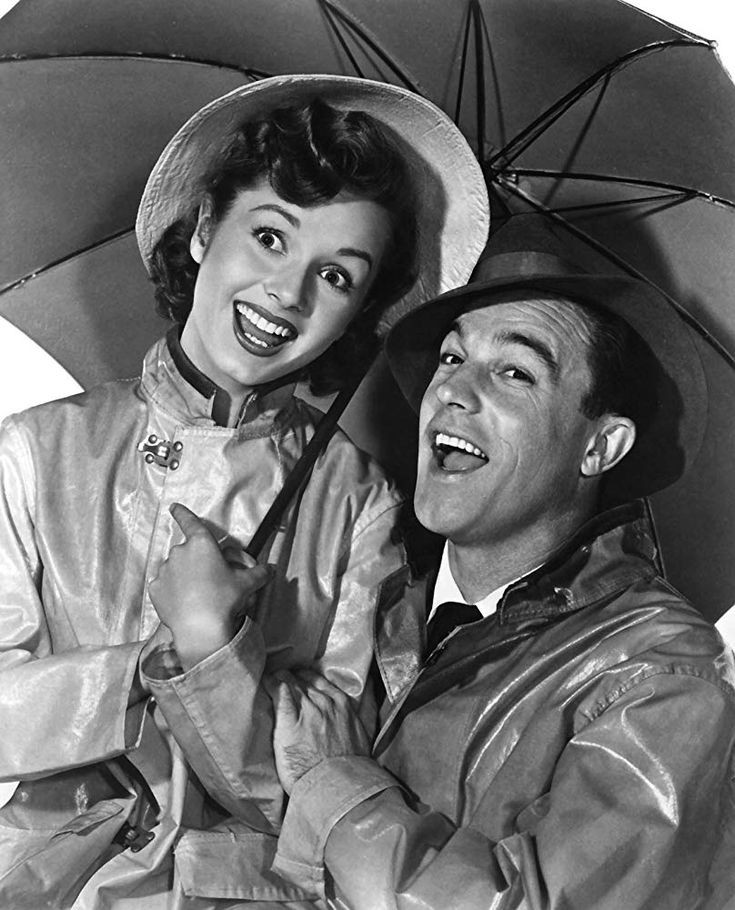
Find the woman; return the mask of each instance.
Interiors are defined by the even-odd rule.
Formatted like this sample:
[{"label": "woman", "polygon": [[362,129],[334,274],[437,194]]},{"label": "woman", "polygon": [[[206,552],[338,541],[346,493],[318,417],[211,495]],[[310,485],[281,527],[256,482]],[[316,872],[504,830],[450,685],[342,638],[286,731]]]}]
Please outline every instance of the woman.
[{"label": "woman", "polygon": [[[479,168],[455,127],[433,106],[403,90],[343,77],[291,76],[265,80],[232,92],[201,109],[172,139],[153,170],[141,203],[136,231],[143,260],[155,280],[158,303],[178,325],[147,353],[140,380],[108,384],[71,399],[42,406],[7,420],[0,439],[2,627],[0,775],[23,781],[0,817],[1,894],[11,906],[68,905],[91,870],[100,865],[74,906],[164,908],[184,894],[203,898],[191,906],[210,907],[220,898],[292,900],[300,895],[268,876],[269,852],[283,799],[270,758],[269,719],[256,686],[250,694],[233,678],[232,707],[254,752],[252,780],[210,782],[199,749],[188,741],[181,702],[207,711],[209,693],[227,686],[226,658],[237,645],[208,640],[194,613],[185,612],[172,649],[155,647],[169,638],[145,587],[181,534],[168,509],[180,502],[203,518],[215,541],[239,548],[246,545],[312,433],[318,414],[293,396],[294,382],[306,374],[320,391],[334,389],[364,357],[363,346],[386,307],[415,292],[425,295],[465,280],[485,242],[487,200]],[[264,551],[273,573],[255,606],[272,669],[312,663],[360,702],[365,690],[377,583],[401,564],[401,551],[390,540],[400,499],[377,467],[338,433]],[[231,797],[246,825],[233,825],[188,767],[198,768],[226,811]],[[139,819],[145,800],[124,797],[149,786],[159,806],[150,842],[150,816]],[[25,905],[20,902],[19,869],[41,868]],[[113,850],[78,850],[118,828],[128,819]],[[53,877],[50,856],[60,852],[64,883]],[[155,703],[148,698],[150,680],[162,680]],[[120,766],[109,759],[129,753],[134,766]]]}]

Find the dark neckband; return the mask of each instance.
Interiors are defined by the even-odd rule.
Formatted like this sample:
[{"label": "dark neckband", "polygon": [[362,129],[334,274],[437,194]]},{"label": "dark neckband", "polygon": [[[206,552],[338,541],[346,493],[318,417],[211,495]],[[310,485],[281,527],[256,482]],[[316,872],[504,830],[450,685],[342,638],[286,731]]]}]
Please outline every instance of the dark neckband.
[{"label": "dark neckband", "polygon": [[201,394],[207,398],[211,398],[222,390],[192,362],[181,346],[180,337],[183,326],[176,324],[167,332],[166,339],[169,352],[177,369],[183,378]]},{"label": "dark neckband", "polygon": [[[193,363],[184,350],[180,341],[183,326],[178,324],[171,327],[166,336],[167,346],[175,366],[182,377],[198,392],[208,399],[213,399],[212,415],[219,413],[218,405],[223,395],[229,401],[228,393],[207,376]],[[255,388],[259,399],[279,388],[295,384],[303,378],[303,371],[297,370]]]}]

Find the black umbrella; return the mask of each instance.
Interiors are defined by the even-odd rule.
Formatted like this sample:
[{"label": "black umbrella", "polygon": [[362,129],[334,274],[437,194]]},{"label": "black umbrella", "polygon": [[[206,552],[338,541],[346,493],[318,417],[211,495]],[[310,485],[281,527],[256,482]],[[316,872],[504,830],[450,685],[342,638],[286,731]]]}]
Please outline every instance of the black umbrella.
[{"label": "black umbrella", "polygon": [[[706,366],[711,394],[709,430],[699,459],[689,476],[652,501],[669,575],[713,619],[735,600],[735,485],[728,455],[735,438],[735,418],[731,413],[735,356],[735,267],[730,253],[735,235],[735,88],[707,41],[652,18],[618,0],[268,0],[212,0],[205,4],[182,4],[176,0],[95,0],[22,0],[0,23],[5,128],[0,141],[6,225],[0,239],[0,313],[32,335],[85,386],[112,375],[132,375],[148,342],[159,332],[130,230],[145,176],[168,136],[200,104],[244,80],[281,72],[343,72],[400,83],[428,96],[455,117],[483,161],[501,219],[539,213],[564,222],[616,268],[642,276],[660,287],[692,328]],[[411,429],[397,403],[394,422],[374,424],[375,402],[395,392],[376,393],[388,380],[379,372],[345,417],[352,434],[409,479]]]}]

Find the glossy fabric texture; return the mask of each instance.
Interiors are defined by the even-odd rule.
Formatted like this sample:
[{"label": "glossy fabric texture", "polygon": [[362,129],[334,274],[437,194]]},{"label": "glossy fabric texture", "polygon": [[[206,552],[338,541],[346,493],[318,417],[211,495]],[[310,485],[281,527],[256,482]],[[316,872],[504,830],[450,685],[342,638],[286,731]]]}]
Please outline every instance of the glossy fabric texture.
[{"label": "glossy fabric texture", "polygon": [[[601,517],[570,550],[508,589],[495,616],[460,628],[428,656],[396,701],[387,705],[372,759],[351,757],[322,762],[295,785],[282,831],[275,868],[290,878],[310,881],[315,893],[334,893],[349,908],[416,908],[560,910],[686,910],[723,908],[735,896],[733,757],[735,738],[734,658],[711,626],[654,572],[652,546],[641,511],[633,505]],[[409,583],[402,600],[391,593],[386,623],[399,634],[378,643],[388,693],[398,691],[386,653],[396,649],[414,653],[426,647],[421,619],[426,604],[427,582]],[[404,612],[403,622],[389,615]]]},{"label": "glossy fabric texture", "polygon": [[[141,379],[108,384],[67,400],[38,407],[6,421],[0,435],[0,730],[0,778],[24,780],[11,803],[0,811],[0,864],[7,869],[64,825],[110,795],[95,763],[127,751],[152,787],[163,809],[153,842],[138,854],[122,853],[97,873],[75,905],[83,910],[132,905],[138,910],[178,907],[183,887],[208,899],[186,906],[216,907],[211,885],[220,881],[216,854],[203,831],[226,819],[189,771],[176,738],[176,714],[167,717],[155,700],[145,699],[139,682],[139,658],[165,641],[144,586],[179,535],[167,508],[179,500],[204,517],[218,536],[245,546],[313,431],[317,414],[284,387],[249,399],[237,428],[217,427],[211,418],[212,401],[180,376],[164,340],[147,354]],[[274,668],[314,663],[361,703],[369,664],[377,581],[402,564],[402,553],[389,541],[399,501],[379,470],[338,431],[316,465],[311,482],[299,502],[291,506],[262,556],[275,566],[274,580],[261,595],[257,609],[265,665]],[[270,831],[278,822],[283,798],[267,756],[258,755],[257,812]],[[236,897],[250,898],[266,851],[257,837],[237,843],[242,866]],[[151,436],[183,444],[175,470],[146,462],[137,445]],[[216,660],[195,668],[193,690],[207,692],[220,685]],[[227,709],[252,717],[255,690],[226,692]],[[188,831],[195,832],[174,869],[172,849]],[[291,886],[269,883],[270,893],[287,900],[300,892]]]}]

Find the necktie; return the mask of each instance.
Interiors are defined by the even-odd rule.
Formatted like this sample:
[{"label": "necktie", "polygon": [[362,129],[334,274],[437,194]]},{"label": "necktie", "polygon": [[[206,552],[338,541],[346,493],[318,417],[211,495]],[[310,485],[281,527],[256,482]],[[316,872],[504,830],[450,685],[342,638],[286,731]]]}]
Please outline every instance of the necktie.
[{"label": "necktie", "polygon": [[474,605],[452,602],[447,602],[439,605],[427,626],[427,653],[431,653],[457,626],[476,621],[482,618],[480,610]]}]

